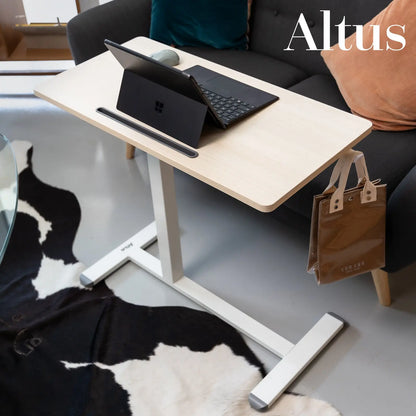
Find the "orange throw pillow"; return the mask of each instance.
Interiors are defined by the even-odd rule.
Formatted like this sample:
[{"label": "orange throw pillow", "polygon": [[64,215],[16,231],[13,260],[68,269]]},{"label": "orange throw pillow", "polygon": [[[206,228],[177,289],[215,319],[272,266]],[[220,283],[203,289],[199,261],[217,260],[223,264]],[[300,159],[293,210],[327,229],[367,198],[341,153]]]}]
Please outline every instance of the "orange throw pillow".
[{"label": "orange throw pillow", "polygon": [[[332,47],[333,50],[324,50],[320,53],[335,79],[342,95],[352,112],[373,122],[373,128],[377,130],[408,130],[416,128],[416,0],[394,0],[382,11],[363,27],[363,48],[369,48],[373,43],[373,25],[380,25],[380,50],[360,50],[356,45],[357,32],[345,40],[345,48],[350,50],[342,50],[338,44]],[[404,36],[406,44],[404,48],[400,50],[387,49],[387,41],[390,48],[399,49],[403,46],[400,41],[389,39],[386,32],[391,25],[405,25],[405,32],[399,27],[391,27],[390,32]]]}]

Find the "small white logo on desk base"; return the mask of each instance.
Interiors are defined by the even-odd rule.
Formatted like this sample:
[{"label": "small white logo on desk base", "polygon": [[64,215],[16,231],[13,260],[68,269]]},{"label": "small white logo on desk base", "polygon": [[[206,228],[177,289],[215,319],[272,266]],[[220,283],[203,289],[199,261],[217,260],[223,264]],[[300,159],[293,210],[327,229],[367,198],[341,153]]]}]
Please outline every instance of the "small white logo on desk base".
[{"label": "small white logo on desk base", "polygon": [[133,243],[131,242],[125,246],[121,248],[121,251],[124,251],[132,247],[133,247]]}]

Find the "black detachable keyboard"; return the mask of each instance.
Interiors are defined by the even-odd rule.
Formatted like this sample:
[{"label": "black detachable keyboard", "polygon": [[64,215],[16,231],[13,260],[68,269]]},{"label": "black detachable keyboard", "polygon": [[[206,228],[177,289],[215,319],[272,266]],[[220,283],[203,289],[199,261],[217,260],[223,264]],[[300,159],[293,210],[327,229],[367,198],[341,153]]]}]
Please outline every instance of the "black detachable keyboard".
[{"label": "black detachable keyboard", "polygon": [[211,104],[219,117],[223,122],[223,123],[227,125],[236,120],[244,116],[248,113],[256,108],[255,106],[233,97],[225,97],[219,94],[209,90],[200,85],[200,87],[205,96]]}]

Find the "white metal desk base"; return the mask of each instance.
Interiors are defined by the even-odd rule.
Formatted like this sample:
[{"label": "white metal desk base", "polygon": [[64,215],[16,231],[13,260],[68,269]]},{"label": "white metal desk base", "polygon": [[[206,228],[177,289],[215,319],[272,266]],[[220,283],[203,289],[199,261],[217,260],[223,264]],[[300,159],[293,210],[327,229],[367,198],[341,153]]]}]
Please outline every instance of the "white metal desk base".
[{"label": "white metal desk base", "polygon": [[[173,167],[153,157],[148,154],[148,160],[155,221],[87,269],[81,274],[81,282],[89,288],[106,277],[126,262],[131,261],[228,323],[260,344],[281,358],[279,362],[265,378],[250,393],[249,400],[252,407],[258,410],[266,410],[285,390],[342,328],[344,324],[343,320],[333,314],[327,313],[316,323],[298,343],[294,344],[279,335],[183,275],[182,259],[175,192]],[[147,252],[145,248],[158,239],[160,260]]]}]

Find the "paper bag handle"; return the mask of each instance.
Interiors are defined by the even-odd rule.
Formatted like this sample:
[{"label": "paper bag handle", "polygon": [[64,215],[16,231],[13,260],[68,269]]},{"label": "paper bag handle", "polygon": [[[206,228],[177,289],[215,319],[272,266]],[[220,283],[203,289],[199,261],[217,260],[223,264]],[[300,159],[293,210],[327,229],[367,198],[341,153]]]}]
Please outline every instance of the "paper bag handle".
[{"label": "paper bag handle", "polygon": [[[343,197],[351,166],[354,162],[356,168],[358,179],[358,185],[356,186],[364,185],[361,194],[361,203],[368,203],[377,200],[377,190],[375,185],[370,181],[364,155],[362,152],[350,149],[344,153],[335,166],[331,175],[330,181],[324,193],[332,193],[329,210],[330,213],[341,211],[343,208]],[[339,181],[338,188],[334,186],[338,179]]]}]

